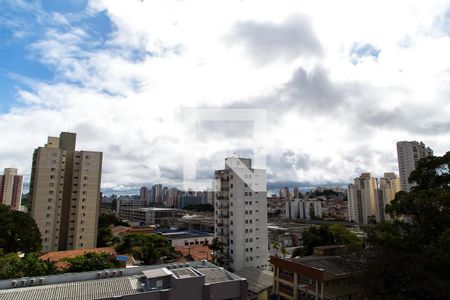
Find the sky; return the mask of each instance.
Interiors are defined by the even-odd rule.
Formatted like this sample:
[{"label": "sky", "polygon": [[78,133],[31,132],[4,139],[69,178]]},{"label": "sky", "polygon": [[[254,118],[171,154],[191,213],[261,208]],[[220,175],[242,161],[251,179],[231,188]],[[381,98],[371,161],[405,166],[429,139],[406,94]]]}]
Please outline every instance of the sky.
[{"label": "sky", "polygon": [[[77,149],[103,151],[102,188],[116,193],[154,183],[179,185],[183,178],[183,164],[187,149],[195,149],[197,178],[211,178],[215,169],[223,168],[225,157],[236,155],[252,157],[256,143],[265,154],[269,187],[307,185],[347,184],[364,171],[379,177],[385,172],[397,172],[396,142],[402,140],[422,140],[440,156],[450,149],[450,1],[431,0],[367,1],[354,0],[332,1],[278,1],[116,0],[70,0],[64,1],[0,0],[0,168],[15,167],[29,180],[33,149],[46,143],[47,136],[57,136],[62,131],[77,132]],[[223,118],[197,122],[193,140],[186,140],[186,114],[220,108]],[[227,117],[237,109],[262,110],[267,113],[266,126],[259,128],[250,120],[231,120]]]}]

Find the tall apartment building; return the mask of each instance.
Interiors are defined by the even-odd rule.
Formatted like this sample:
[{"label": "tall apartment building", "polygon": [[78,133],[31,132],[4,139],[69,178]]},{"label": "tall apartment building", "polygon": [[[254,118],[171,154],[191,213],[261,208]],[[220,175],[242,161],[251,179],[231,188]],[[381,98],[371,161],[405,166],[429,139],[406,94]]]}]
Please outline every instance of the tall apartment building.
[{"label": "tall apartment building", "polygon": [[294,199],[286,201],[286,219],[303,219],[322,218],[322,208],[321,201],[317,200]]},{"label": "tall apartment building", "polygon": [[400,180],[401,190],[406,192],[410,192],[411,188],[415,185],[413,183],[409,183],[408,179],[412,171],[415,170],[417,162],[421,159],[433,155],[433,151],[422,142],[412,141],[401,141],[397,143],[397,149],[398,161]]},{"label": "tall apartment building", "polygon": [[23,176],[16,173],[18,173],[17,169],[13,168],[4,168],[4,175],[0,175],[0,204],[8,205],[14,210],[20,210],[21,206],[22,191],[23,183]]},{"label": "tall apartment building", "polygon": [[400,191],[400,181],[398,177],[397,177],[395,173],[390,172],[388,173],[384,173],[384,177],[381,178],[379,182],[379,187],[377,190],[377,211],[376,218],[377,222],[384,221],[390,219],[389,215],[386,214],[385,209],[386,205],[390,203],[395,197],[395,194]]},{"label": "tall apartment building", "polygon": [[377,186],[377,182],[376,178],[372,177],[370,173],[363,173],[360,177],[354,179],[354,184],[350,184],[348,187],[348,220],[351,221],[362,224],[368,224],[369,218],[376,218],[376,204]]},{"label": "tall apartment building", "polygon": [[163,201],[163,188],[161,184],[157,184],[153,186],[151,191],[152,193],[151,197],[151,201],[153,204],[162,205]]},{"label": "tall apartment building", "polygon": [[268,267],[268,239],[267,226],[266,171],[262,169],[253,169],[251,159],[230,157],[225,160],[225,169],[215,171],[215,187],[216,191],[215,212],[215,235],[224,246],[222,250],[217,253],[218,258],[223,260],[225,264],[230,266],[234,270],[239,270],[245,267],[252,267],[260,269]]},{"label": "tall apartment building", "polygon": [[30,185],[31,203],[31,215],[35,220],[42,235],[43,245],[43,251],[67,250],[82,248],[91,248],[96,246],[97,232],[97,226],[100,204],[100,189],[102,162],[102,153],[90,151],[75,151],[76,133],[62,132],[59,137],[49,137],[46,145],[34,150]]},{"label": "tall apartment building", "polygon": [[144,186],[140,188],[140,200],[142,201],[146,201],[144,202],[148,205],[150,201],[150,192],[147,187]]}]

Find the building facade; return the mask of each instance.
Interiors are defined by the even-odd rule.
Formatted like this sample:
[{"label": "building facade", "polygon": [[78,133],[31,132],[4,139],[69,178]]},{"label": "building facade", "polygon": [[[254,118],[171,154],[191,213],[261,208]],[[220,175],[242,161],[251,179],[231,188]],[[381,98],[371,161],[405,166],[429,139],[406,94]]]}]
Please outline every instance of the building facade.
[{"label": "building facade", "polygon": [[23,176],[18,174],[17,169],[13,168],[4,168],[4,175],[0,175],[0,203],[11,207],[12,210],[21,210],[21,204],[23,181]]},{"label": "building facade", "polygon": [[354,179],[354,184],[350,184],[348,187],[348,220],[361,224],[368,224],[370,219],[373,218],[375,221],[377,208],[376,204],[377,194],[377,182],[376,178],[372,177],[370,173],[364,173],[359,177]]},{"label": "building facade", "polygon": [[386,206],[395,198],[396,193],[400,191],[400,181],[398,177],[397,177],[395,173],[390,172],[388,173],[384,173],[384,177],[380,178],[379,184],[379,188],[377,190],[377,211],[376,218],[377,222],[388,220],[390,219],[389,215],[385,211]]},{"label": "building facade", "polygon": [[360,275],[362,270],[356,258],[351,255],[343,256],[311,256],[296,258],[282,258],[274,256],[269,257],[273,270],[273,292],[277,297],[274,299],[291,300],[304,300],[315,299],[320,300],[343,299],[364,299],[362,285],[358,275]]},{"label": "building facade", "polygon": [[131,300],[183,300],[187,299],[198,300],[247,300],[247,283],[245,279],[203,260],[182,264],[171,264],[135,267],[135,268],[114,269],[77,273],[62,274],[39,277],[29,277],[10,280],[0,280],[0,300],[11,300],[16,299],[31,300],[64,299],[68,300],[89,299],[99,299],[110,300],[114,299]]},{"label": "building facade", "polygon": [[321,201],[317,200],[311,200],[294,199],[286,201],[286,218],[291,219],[305,219],[309,220],[311,219],[322,218],[322,205]]},{"label": "building facade", "polygon": [[120,209],[120,213],[119,217],[123,220],[132,222],[137,226],[143,226],[164,224],[169,225],[175,224],[177,219],[182,218],[184,211],[180,209],[172,208],[146,207],[137,207],[129,206],[127,207],[123,207]]},{"label": "building facade", "polygon": [[264,268],[268,267],[268,239],[267,228],[266,171],[261,169],[253,169],[251,159],[230,157],[225,160],[225,169],[215,171],[216,196],[215,207],[215,235],[224,246],[222,250],[217,253],[219,259],[221,259],[234,270],[239,270],[245,267]]},{"label": "building facade", "polygon": [[422,142],[412,141],[401,141],[397,143],[398,166],[399,168],[400,182],[401,190],[409,193],[411,189],[414,185],[414,183],[409,183],[408,179],[412,171],[415,170],[417,162],[421,159],[433,155],[433,151]]},{"label": "building facade", "polygon": [[51,251],[84,248],[95,248],[97,237],[97,224],[100,206],[100,191],[102,160],[102,153],[90,151],[75,151],[76,133],[62,132],[59,137],[48,137],[48,143],[43,147],[39,147],[34,151],[30,185],[31,207],[31,215],[35,220],[42,236],[44,252]]}]

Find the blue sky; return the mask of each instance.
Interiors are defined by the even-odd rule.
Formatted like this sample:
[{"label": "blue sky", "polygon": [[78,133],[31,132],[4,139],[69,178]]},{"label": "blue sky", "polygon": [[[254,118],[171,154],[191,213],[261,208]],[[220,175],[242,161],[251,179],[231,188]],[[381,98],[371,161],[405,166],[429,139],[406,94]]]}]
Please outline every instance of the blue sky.
[{"label": "blue sky", "polygon": [[[49,29],[53,28],[58,31],[63,32],[70,27],[75,26],[83,28],[89,36],[89,39],[95,40],[101,45],[112,31],[112,24],[105,12],[88,12],[88,2],[83,0],[51,1],[19,1],[1,0],[0,5],[2,11],[0,15],[1,24],[0,33],[0,112],[5,113],[10,109],[21,105],[17,93],[18,89],[28,89],[28,80],[51,83],[58,80],[56,70],[47,64],[41,62],[32,46],[41,39]],[[57,18],[64,18],[68,24],[53,21]]]},{"label": "blue sky", "polygon": [[[176,185],[180,183],[186,146],[183,113],[185,108],[219,108],[223,110],[245,108],[267,109],[267,127],[262,132],[267,161],[268,181],[274,186],[289,182],[303,184],[349,183],[363,172],[370,172],[379,177],[385,172],[398,172],[395,143],[400,140],[422,140],[439,155],[450,149],[450,71],[449,0],[398,0],[363,1],[295,0],[264,1],[260,0],[194,1],[164,0],[60,0],[46,1],[24,0],[0,0],[0,168],[15,167],[29,179],[33,149],[45,144],[47,136],[69,129],[77,133],[77,148],[104,152],[102,186],[109,190],[128,190],[149,182]],[[212,176],[214,169],[223,168],[223,159],[240,149],[252,153],[254,142],[237,123],[206,126],[196,134],[201,137],[194,148],[200,154],[198,177]]]}]

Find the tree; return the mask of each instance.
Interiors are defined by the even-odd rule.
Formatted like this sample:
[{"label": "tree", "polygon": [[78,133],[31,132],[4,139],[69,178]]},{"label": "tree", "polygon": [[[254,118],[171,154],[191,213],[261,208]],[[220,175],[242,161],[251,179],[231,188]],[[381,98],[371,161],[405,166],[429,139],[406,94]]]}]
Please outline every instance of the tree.
[{"label": "tree", "polygon": [[306,230],[302,233],[303,249],[299,252],[301,253],[295,252],[292,254],[300,254],[304,256],[312,254],[314,247],[329,245],[347,245],[352,250],[356,251],[362,248],[362,242],[355,234],[344,227],[344,226],[336,224],[332,225],[328,225],[312,226]]},{"label": "tree", "polygon": [[41,251],[41,245],[42,241],[40,232],[33,218],[31,218],[28,214],[18,211],[11,210],[8,206],[0,204],[0,249],[3,249],[3,253],[18,252],[28,253]]},{"label": "tree", "polygon": [[83,255],[77,256],[73,258],[66,258],[62,260],[70,264],[65,270],[67,272],[81,272],[99,270],[107,269],[116,268],[120,266],[120,264],[117,259],[113,256],[107,253],[102,253],[88,252]]},{"label": "tree", "polygon": [[372,250],[367,265],[367,274],[369,274],[366,287],[369,297],[382,297],[386,298],[399,297],[410,299],[450,299],[450,291],[450,240],[450,152],[447,152],[443,157],[428,157],[419,161],[416,168],[409,177],[409,181],[416,183],[411,192],[399,192],[386,210],[395,221],[385,222],[367,227],[367,242]]},{"label": "tree", "polygon": [[117,226],[119,225],[124,226],[129,226],[128,224],[124,222],[114,214],[110,213],[101,213],[99,217],[98,223],[98,227],[101,228],[108,227],[112,225]]},{"label": "tree", "polygon": [[221,252],[223,249],[223,244],[219,239],[218,237],[214,237],[212,241],[208,246],[213,252],[213,258],[215,263],[217,263],[217,252]]},{"label": "tree", "polygon": [[16,253],[10,253],[5,255],[0,252],[0,265],[2,266],[0,269],[0,279],[17,278],[27,276],[41,276],[54,274],[58,273],[56,266],[54,262],[40,260],[36,254],[26,254],[24,258],[19,257]]},{"label": "tree", "polygon": [[98,231],[97,240],[97,247],[103,247],[111,245],[113,241],[114,237],[111,229],[107,227],[99,227]]},{"label": "tree", "polygon": [[313,203],[310,203],[309,210],[309,216],[311,220],[317,219],[316,218],[315,211]]},{"label": "tree", "polygon": [[163,236],[156,234],[147,235],[145,234],[130,234],[125,237],[122,244],[117,247],[117,250],[122,253],[130,253],[137,259],[143,262],[143,264],[155,264],[170,260],[176,257],[176,253],[175,249],[171,246],[171,241]]}]

